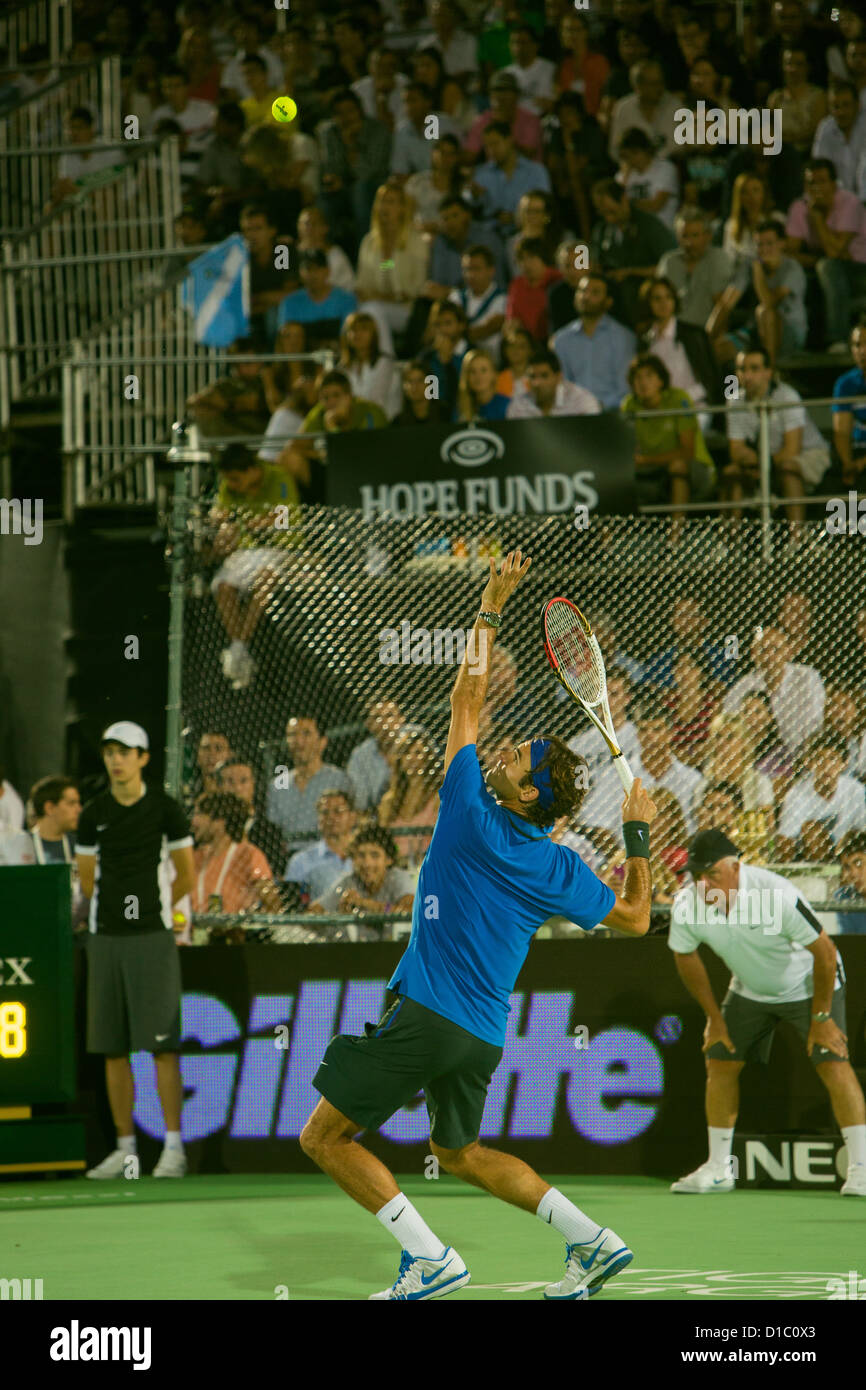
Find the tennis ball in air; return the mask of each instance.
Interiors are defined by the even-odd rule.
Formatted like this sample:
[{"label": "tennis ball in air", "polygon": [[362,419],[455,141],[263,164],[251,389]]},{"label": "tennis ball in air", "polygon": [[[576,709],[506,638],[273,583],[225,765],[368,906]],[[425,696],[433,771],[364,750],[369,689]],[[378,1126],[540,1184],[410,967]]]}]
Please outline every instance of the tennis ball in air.
[{"label": "tennis ball in air", "polygon": [[288,96],[280,96],[273,101],[272,108],[272,113],[275,120],[279,122],[289,122],[295,119],[297,112],[297,106],[294,100]]}]

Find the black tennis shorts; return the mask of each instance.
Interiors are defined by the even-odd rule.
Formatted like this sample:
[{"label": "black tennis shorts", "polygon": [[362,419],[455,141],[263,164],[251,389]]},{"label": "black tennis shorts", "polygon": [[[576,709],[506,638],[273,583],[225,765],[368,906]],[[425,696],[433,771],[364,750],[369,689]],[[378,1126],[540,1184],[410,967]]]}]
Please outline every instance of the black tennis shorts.
[{"label": "black tennis shorts", "polygon": [[375,1130],[424,1090],[432,1141],[444,1149],[458,1149],[477,1140],[489,1085],[504,1048],[484,1041],[408,997],[387,992],[385,1011],[377,1024],[366,1023],[364,1036],[341,1034],[331,1039],[312,1083],[331,1105],[358,1125],[359,1130]]},{"label": "black tennis shorts", "polygon": [[[775,1029],[779,1021],[787,1021],[794,1027],[805,1043],[808,1037],[813,1006],[811,997],[786,1003],[772,1003],[753,1000],[729,989],[722,1004],[721,1011],[735,1049],[733,1054],[721,1043],[714,1044],[705,1055],[716,1060],[768,1063]],[[831,1006],[831,1017],[842,1033],[846,1033],[845,985],[834,990]],[[810,1059],[813,1065],[831,1061],[844,1061],[838,1054],[817,1046],[812,1051]]]},{"label": "black tennis shorts", "polygon": [[87,995],[87,1052],[119,1056],[135,1051],[178,1052],[180,1048],[181,977],[178,948],[172,931],[164,929],[151,932],[130,933],[129,937],[89,933],[86,940],[88,972]]}]

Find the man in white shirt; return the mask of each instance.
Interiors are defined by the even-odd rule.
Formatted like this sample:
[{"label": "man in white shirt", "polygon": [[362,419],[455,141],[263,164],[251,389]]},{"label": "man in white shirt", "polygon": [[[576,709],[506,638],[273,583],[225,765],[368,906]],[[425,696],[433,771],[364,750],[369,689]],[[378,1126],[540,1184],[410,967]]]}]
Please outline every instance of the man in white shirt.
[{"label": "man in white shirt", "polygon": [[459,79],[468,77],[478,72],[477,51],[477,41],[474,36],[458,28],[460,13],[452,0],[432,0],[429,11],[435,37],[421,45],[421,51],[427,48],[436,48],[442,56],[446,75]]},{"label": "man in white shirt", "polygon": [[232,98],[238,102],[251,96],[252,92],[242,70],[243,61],[246,54],[255,53],[265,62],[269,85],[280,91],[285,90],[282,64],[276,54],[262,45],[263,35],[255,16],[247,15],[237,21],[233,29],[233,37],[238,46],[235,56],[226,63],[221,78],[221,85]]},{"label": "man in white shirt", "polygon": [[380,121],[391,128],[404,117],[403,96],[408,79],[398,72],[399,61],[396,51],[383,47],[371,50],[368,59],[369,74],[352,83],[351,88],[359,98],[366,116]]},{"label": "man in white shirt", "polygon": [[318,823],[321,838],[312,845],[291,855],[285,868],[284,878],[286,882],[300,885],[310,901],[316,900],[329,890],[340,876],[352,870],[352,861],[349,848],[355,831],[357,816],[351,794],[343,789],[323,792],[317,802]]},{"label": "man in white shirt", "polygon": [[188,78],[182,68],[176,65],[168,65],[161,76],[161,89],[165,102],[154,110],[150,118],[149,133],[153,134],[161,121],[167,118],[176,121],[187,137],[186,153],[198,162],[212,132],[217,116],[217,109],[214,103],[190,98]]},{"label": "man in white shirt", "polygon": [[552,62],[538,56],[538,40],[533,28],[524,24],[519,24],[510,29],[509,41],[512,63],[502,69],[515,77],[519,86],[521,103],[539,116],[543,116],[552,109],[556,95],[554,82],[555,66]]},{"label": "man in white shirt", "polygon": [[811,152],[813,158],[828,158],[835,165],[837,186],[860,195],[857,183],[858,172],[866,146],[866,113],[860,111],[856,85],[837,79],[830,86],[828,98],[829,114],[820,121],[816,129]]},{"label": "man in white shirt", "polygon": [[[784,1020],[792,1024],[806,1043],[808,1055],[827,1091],[848,1152],[848,1173],[841,1194],[866,1196],[866,1109],[862,1091],[848,1059],[845,1012],[844,969],[833,943],[810,907],[791,882],[771,871],[741,863],[737,847],[720,830],[710,829],[697,834],[689,845],[688,869],[694,882],[674,897],[668,941],[681,980],[707,1015],[703,1041],[707,1071],[705,1106],[708,1128],[709,1158],[692,1173],[672,1184],[672,1192],[706,1195],[734,1190],[730,1152],[739,1105],[739,1074],[746,1062],[768,1063],[777,1022]],[[718,1004],[697,947],[707,944],[733,972],[723,1004]]]},{"label": "man in white shirt", "polygon": [[461,306],[466,314],[468,322],[467,336],[470,347],[486,349],[498,358],[501,344],[501,331],[505,317],[507,297],[496,283],[496,260],[490,248],[479,243],[468,248],[461,258],[463,287],[455,289],[447,296],[449,300]]},{"label": "man in white shirt", "polygon": [[834,848],[848,831],[866,828],[866,789],[860,781],[844,773],[848,755],[844,740],[831,731],[823,731],[812,740],[804,762],[810,771],[790,787],[783,800],[775,850],[777,858],[789,860],[799,857],[798,843],[804,859],[823,860],[834,858]]},{"label": "man in white shirt", "polygon": [[776,723],[785,746],[793,752],[808,737],[819,729],[823,722],[825,698],[824,684],[818,671],[812,667],[789,662],[787,636],[778,626],[758,629],[753,641],[751,652],[754,668],[734,684],[723,700],[726,712],[738,712],[746,694],[758,690],[768,694]]},{"label": "man in white shirt", "polygon": [[507,408],[506,419],[526,419],[547,416],[571,416],[602,413],[602,406],[594,395],[576,383],[564,381],[559,360],[555,353],[548,348],[537,348],[531,356],[527,370],[529,392],[515,397]]},{"label": "man in white shirt", "polygon": [[[567,745],[573,752],[583,757],[587,765],[589,789],[580,809],[579,819],[582,826],[606,828],[616,835],[621,831],[623,787],[606,744],[593,724],[570,740]],[[638,736],[634,723],[626,716],[633,684],[625,670],[614,664],[607,667],[608,700],[615,733],[623,753],[634,772],[639,752]]]},{"label": "man in white shirt", "polygon": [[620,168],[615,177],[625,190],[629,202],[642,211],[655,215],[673,231],[679,204],[679,175],[673,161],[656,156],[654,143],[651,137],[638,126],[626,131],[620,143],[618,153]]},{"label": "man in white shirt", "polygon": [[5,779],[5,769],[0,764],[0,833],[17,832],[23,829],[25,824],[25,810],[23,801],[11,783]]},{"label": "man in white shirt", "polygon": [[634,64],[628,74],[633,93],[620,99],[613,106],[609,130],[609,155],[616,161],[621,139],[627,131],[635,127],[642,129],[649,135],[658,154],[662,157],[668,157],[679,149],[673,136],[681,103],[671,93],[666,91],[662,66],[654,59],[645,59]]},{"label": "man in white shirt", "polygon": [[647,788],[663,786],[676,797],[681,807],[689,834],[695,831],[695,808],[702,795],[706,779],[701,773],[681,762],[671,751],[672,722],[666,707],[656,698],[647,695],[633,713],[639,741],[639,755],[637,767],[631,767],[635,777],[642,777]]}]

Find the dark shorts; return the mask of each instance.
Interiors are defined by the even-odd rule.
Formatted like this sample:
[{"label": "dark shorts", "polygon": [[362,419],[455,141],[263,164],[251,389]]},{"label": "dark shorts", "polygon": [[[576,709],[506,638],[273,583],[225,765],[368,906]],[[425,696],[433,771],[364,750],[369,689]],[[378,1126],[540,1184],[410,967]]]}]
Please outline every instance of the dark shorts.
[{"label": "dark shorts", "polygon": [[87,1048],[89,1052],[120,1056],[134,1051],[177,1052],[180,1048],[181,977],[178,950],[173,931],[162,930],[123,937],[88,933],[86,944],[88,967],[87,1004]]},{"label": "dark shorts", "polygon": [[334,1107],[364,1130],[375,1130],[424,1090],[432,1140],[441,1148],[458,1149],[477,1140],[489,1084],[502,1056],[503,1048],[484,1041],[406,996],[387,992],[385,1011],[377,1024],[366,1023],[364,1036],[338,1035],[331,1039],[312,1084]]},{"label": "dark shorts", "polygon": [[[787,1003],[774,1004],[752,1000],[729,989],[722,1005],[722,1013],[729,1033],[736,1050],[732,1055],[722,1043],[717,1043],[706,1052],[706,1056],[717,1060],[768,1063],[776,1024],[782,1019],[792,1024],[805,1043],[808,1036],[813,1008],[812,997]],[[831,1017],[841,1031],[846,1033],[845,990],[844,985],[834,991],[831,1007]],[[829,1061],[844,1061],[837,1053],[815,1046],[810,1059],[814,1066]]]}]

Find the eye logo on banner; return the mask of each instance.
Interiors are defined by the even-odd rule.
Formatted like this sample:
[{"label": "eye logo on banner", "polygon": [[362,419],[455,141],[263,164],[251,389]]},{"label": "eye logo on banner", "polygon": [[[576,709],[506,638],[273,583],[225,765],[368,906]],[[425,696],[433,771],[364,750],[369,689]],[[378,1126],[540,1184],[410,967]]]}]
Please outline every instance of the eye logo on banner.
[{"label": "eye logo on banner", "polygon": [[485,430],[471,428],[458,431],[444,440],[440,449],[440,457],[442,461],[469,468],[480,467],[504,456],[505,450],[505,443],[499,436]]}]

